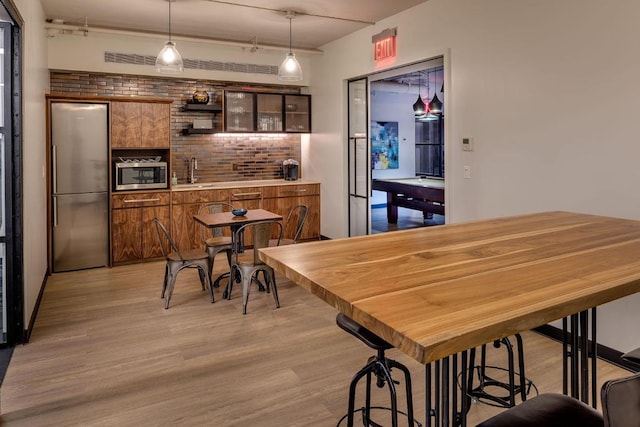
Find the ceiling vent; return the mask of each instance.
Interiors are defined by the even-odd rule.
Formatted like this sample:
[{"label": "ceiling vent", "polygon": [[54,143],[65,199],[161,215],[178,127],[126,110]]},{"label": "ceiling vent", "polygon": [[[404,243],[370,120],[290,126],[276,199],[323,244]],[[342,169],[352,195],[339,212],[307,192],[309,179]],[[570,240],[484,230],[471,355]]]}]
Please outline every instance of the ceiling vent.
[{"label": "ceiling vent", "polygon": [[[212,71],[220,71],[255,74],[278,75],[278,66],[215,61],[208,60],[184,59],[183,61],[185,69],[194,69]],[[154,66],[156,58],[155,56],[124,53],[108,52],[104,52],[104,63],[115,63],[135,65],[143,65]]]}]

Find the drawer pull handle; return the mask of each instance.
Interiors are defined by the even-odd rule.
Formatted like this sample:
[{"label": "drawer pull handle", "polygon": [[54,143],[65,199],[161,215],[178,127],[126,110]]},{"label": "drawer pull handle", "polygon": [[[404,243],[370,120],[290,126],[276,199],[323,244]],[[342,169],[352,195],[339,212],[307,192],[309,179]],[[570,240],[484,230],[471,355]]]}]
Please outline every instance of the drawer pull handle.
[{"label": "drawer pull handle", "polygon": [[245,193],[239,193],[233,194],[234,197],[249,196],[260,196],[261,194],[261,192],[249,192]]},{"label": "drawer pull handle", "polygon": [[307,192],[307,189],[293,189],[289,190],[283,190],[283,193],[302,193]]},{"label": "drawer pull handle", "polygon": [[148,199],[130,199],[124,200],[124,203],[134,203],[147,202],[151,202],[160,201],[160,198],[150,198]]}]

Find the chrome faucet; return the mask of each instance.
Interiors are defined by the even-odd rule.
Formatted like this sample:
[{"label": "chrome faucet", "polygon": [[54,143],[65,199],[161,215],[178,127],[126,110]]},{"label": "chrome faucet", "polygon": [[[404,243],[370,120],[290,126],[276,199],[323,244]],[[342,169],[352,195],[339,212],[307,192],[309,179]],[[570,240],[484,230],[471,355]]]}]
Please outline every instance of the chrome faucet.
[{"label": "chrome faucet", "polygon": [[195,157],[191,157],[189,163],[189,173],[188,182],[190,183],[194,183],[197,181],[198,177],[197,178],[196,172],[198,169],[197,158]]}]

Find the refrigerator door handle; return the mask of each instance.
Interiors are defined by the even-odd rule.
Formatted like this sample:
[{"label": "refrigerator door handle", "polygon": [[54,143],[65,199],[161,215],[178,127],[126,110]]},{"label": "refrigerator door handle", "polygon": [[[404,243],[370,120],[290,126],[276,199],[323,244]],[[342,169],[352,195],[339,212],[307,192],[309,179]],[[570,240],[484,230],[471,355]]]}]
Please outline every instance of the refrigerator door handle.
[{"label": "refrigerator door handle", "polygon": [[56,227],[58,226],[58,212],[57,199],[54,195],[53,200],[53,226]]},{"label": "refrigerator door handle", "polygon": [[57,150],[56,145],[52,145],[52,171],[53,193],[57,193]]}]

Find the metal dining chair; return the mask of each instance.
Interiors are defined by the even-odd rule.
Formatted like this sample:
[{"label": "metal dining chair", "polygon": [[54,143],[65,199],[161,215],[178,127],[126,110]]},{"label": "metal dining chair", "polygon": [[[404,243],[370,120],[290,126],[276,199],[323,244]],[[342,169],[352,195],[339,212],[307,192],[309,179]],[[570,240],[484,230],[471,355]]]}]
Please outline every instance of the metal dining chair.
[{"label": "metal dining chair", "polygon": [[[271,220],[245,224],[235,231],[235,241],[239,242],[243,235],[247,233],[252,233],[253,239],[253,259],[251,263],[240,259],[240,253],[235,251],[231,267],[231,278],[239,277],[242,284],[243,298],[243,314],[246,314],[250,287],[251,283],[255,280],[258,284],[257,276],[260,271],[264,274],[266,293],[272,292],[276,307],[280,308],[277,290],[274,270],[269,266],[260,260],[258,254],[258,249],[268,247],[272,231],[276,231],[278,237],[275,242],[278,243],[282,235],[283,229],[281,222],[276,220]],[[230,280],[226,293],[228,299],[231,299],[231,292],[234,280]]]},{"label": "metal dining chair", "polygon": [[[233,250],[231,237],[223,235],[223,227],[207,227],[201,224],[200,228],[201,234],[201,239],[204,245],[209,258],[209,273],[212,278],[215,256],[221,252],[225,252],[227,257],[229,268],[231,268]],[[212,202],[201,206],[198,211],[198,214],[209,214],[232,211],[233,207],[231,204],[222,202]],[[213,283],[213,287],[218,287],[220,279],[228,276],[227,272],[217,277]]]},{"label": "metal dining chair", "polygon": [[294,244],[298,243],[305,223],[308,215],[308,205],[301,204],[293,207],[289,212],[285,221],[283,235],[289,232],[292,228],[294,233],[288,236],[284,236],[280,239],[271,239],[269,242],[269,246],[278,246]]},{"label": "metal dining chair", "polygon": [[[199,275],[203,291],[207,286],[210,291],[211,304],[214,302],[214,297],[213,288],[211,285],[211,277],[209,271],[209,258],[207,253],[201,250],[194,250],[180,251],[163,224],[158,218],[153,218],[162,253],[166,260],[165,272],[161,297],[165,299],[165,309],[168,309],[170,300],[171,299],[177,275],[180,271],[186,268],[198,268]],[[166,249],[170,247],[170,251]]]}]

